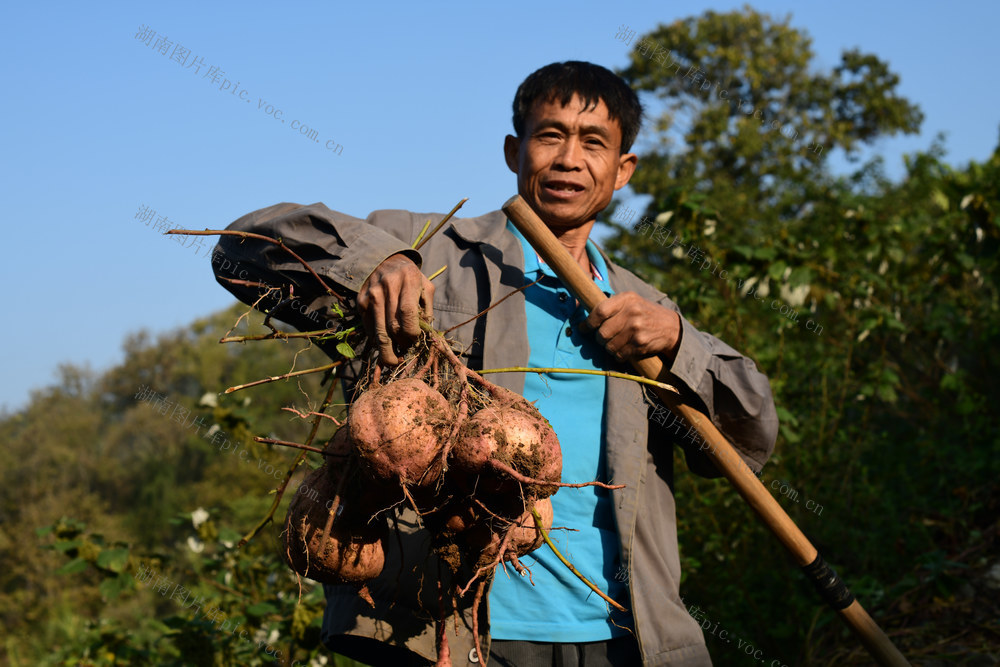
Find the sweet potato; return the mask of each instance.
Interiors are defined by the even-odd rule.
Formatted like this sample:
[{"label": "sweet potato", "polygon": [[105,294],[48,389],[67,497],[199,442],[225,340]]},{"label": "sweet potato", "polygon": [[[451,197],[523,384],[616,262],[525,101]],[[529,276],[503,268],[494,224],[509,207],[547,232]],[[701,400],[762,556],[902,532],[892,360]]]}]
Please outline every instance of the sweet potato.
[{"label": "sweet potato", "polygon": [[323,537],[340,479],[326,464],[308,475],[293,500],[286,516],[285,531],[285,558],[291,568],[303,576],[325,583],[360,583],[378,577],[384,565],[386,541],[388,537],[388,524],[383,520],[357,529],[358,522],[347,521],[341,514],[348,515],[352,512],[350,503],[341,503],[337,509],[337,516],[325,545]]},{"label": "sweet potato", "polygon": [[366,392],[352,404],[348,417],[349,432],[359,459],[371,475],[383,481],[397,481],[403,484],[428,487],[436,482],[442,470],[441,451],[455,416],[453,411],[445,398],[420,380],[402,379]]},{"label": "sweet potato", "polygon": [[[502,521],[492,518],[477,522],[461,536],[470,553],[477,555],[475,562],[477,568],[486,567],[499,560],[510,561],[512,555],[516,557],[522,556],[540,547],[545,542],[541,534],[537,529],[530,509],[526,509],[512,522]],[[551,530],[553,519],[553,512],[551,502],[548,498],[533,502],[533,505],[542,518],[543,529],[547,531]],[[500,548],[504,548],[501,559]]]},{"label": "sweet potato", "polygon": [[[537,529],[533,515],[529,508],[518,519],[512,531],[509,547],[518,556],[522,556],[542,546],[544,542],[542,535]],[[553,508],[550,499],[545,498],[534,502],[534,508],[540,515],[543,529],[547,532],[552,529],[553,521]]]},{"label": "sweet potato", "polygon": [[[512,493],[517,487],[508,475],[504,476],[503,467],[507,466],[515,472],[530,479],[524,492],[525,497],[541,498],[553,494],[556,488],[544,482],[559,482],[562,468],[561,450],[556,436],[545,419],[513,406],[499,407],[488,406],[469,419],[462,431],[462,437],[451,452],[454,466],[468,473],[481,474],[489,470],[502,482],[506,480],[502,487]],[[500,491],[491,486],[488,480],[482,480],[486,492]]]}]

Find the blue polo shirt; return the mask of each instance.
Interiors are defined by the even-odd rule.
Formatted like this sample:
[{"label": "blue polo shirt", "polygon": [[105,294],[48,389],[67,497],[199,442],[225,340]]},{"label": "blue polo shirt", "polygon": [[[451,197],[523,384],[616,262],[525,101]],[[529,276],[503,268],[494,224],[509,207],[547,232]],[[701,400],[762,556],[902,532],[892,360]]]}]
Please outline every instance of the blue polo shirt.
[{"label": "blue polo shirt", "polygon": [[[545,545],[520,560],[530,569],[535,586],[508,566],[506,575],[499,567],[490,594],[490,633],[494,639],[548,642],[577,642],[600,641],[629,633],[609,623],[609,606],[570,572]],[[562,482],[607,481],[604,460],[604,405],[607,377],[596,375],[526,373],[524,395],[549,420],[559,439],[563,459]],[[612,359],[592,335],[579,332],[576,327],[588,314],[512,224],[508,220],[507,227],[520,240],[525,256],[525,285],[543,276],[536,284],[525,289],[528,341],[530,347],[529,368],[553,367],[587,369],[610,369]],[[550,537],[562,553],[581,573],[616,600],[623,600],[627,585],[614,577],[620,570],[617,536],[609,491],[593,487],[560,489],[552,498],[555,526],[574,530],[553,530]],[[607,265],[594,244],[588,239],[586,249],[595,271],[594,282],[607,294],[614,294],[607,280]]]}]

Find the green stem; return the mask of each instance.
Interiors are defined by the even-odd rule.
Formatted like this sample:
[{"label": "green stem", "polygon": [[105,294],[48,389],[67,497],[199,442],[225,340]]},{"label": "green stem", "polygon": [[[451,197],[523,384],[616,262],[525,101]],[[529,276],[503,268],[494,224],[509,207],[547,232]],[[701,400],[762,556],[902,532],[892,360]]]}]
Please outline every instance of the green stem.
[{"label": "green stem", "polygon": [[428,219],[410,247],[415,249],[427,231],[431,223],[431,219]]},{"label": "green stem", "polygon": [[255,386],[280,380],[312,373],[327,371],[342,364],[344,360],[340,360],[324,366],[287,373],[282,375],[269,377],[248,383],[228,388],[223,393],[228,394],[236,391]]},{"label": "green stem", "polygon": [[[479,371],[474,371],[479,375],[506,372],[532,372],[540,374],[547,373],[562,373],[600,375],[629,380],[663,389],[679,395],[679,390],[674,386],[644,377],[615,371],[592,370],[588,369],[556,368],[507,367],[505,368],[486,369]],[[428,323],[422,320],[418,323],[424,331],[443,338],[443,333],[435,329]]]},{"label": "green stem", "polygon": [[441,229],[444,225],[464,204],[469,198],[463,198],[438,224],[430,233],[425,236],[421,233],[419,240],[413,244],[413,249],[418,250],[433,236]]},{"label": "green stem", "polygon": [[547,531],[543,528],[541,516],[533,506],[531,512],[533,516],[536,528],[539,532],[546,543],[561,562],[586,585],[603,599],[617,609],[623,612],[627,611],[624,607],[612,599],[584,576],[560,553],[551,540]]},{"label": "green stem", "polygon": [[343,332],[341,337],[345,337],[346,335],[355,331],[354,327],[345,330],[329,329],[301,332],[289,332],[279,331],[275,333],[247,336],[228,336],[220,339],[220,343],[257,341],[261,340],[278,339],[307,338],[319,336],[318,340],[323,341],[334,338],[332,334]]},{"label": "green stem", "polygon": [[486,369],[477,372],[482,375],[494,373],[511,372],[532,372],[540,374],[547,373],[568,373],[597,375],[601,375],[629,380],[667,390],[677,394],[681,393],[674,386],[643,377],[615,371],[609,371],[582,369],[560,368],[539,368],[517,367],[510,367],[506,368]]}]

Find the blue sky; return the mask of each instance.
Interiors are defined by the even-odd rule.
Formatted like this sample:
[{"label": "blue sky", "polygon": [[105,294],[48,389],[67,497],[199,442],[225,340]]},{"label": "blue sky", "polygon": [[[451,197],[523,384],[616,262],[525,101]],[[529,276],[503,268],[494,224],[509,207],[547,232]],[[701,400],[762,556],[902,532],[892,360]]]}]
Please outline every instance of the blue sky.
[{"label": "blue sky", "polygon": [[[740,2],[634,3],[587,2],[563,3],[214,3],[206,7],[182,3],[37,3],[6,4],[0,22],[0,68],[4,103],[0,108],[0,188],[5,216],[5,257],[0,270],[9,298],[0,335],[3,352],[0,403],[12,411],[24,405],[31,389],[53,383],[58,363],[68,362],[101,370],[121,360],[124,336],[141,328],[160,333],[227,306],[232,298],[213,280],[205,253],[161,235],[135,215],[145,206],[174,226],[221,228],[244,213],[281,201],[317,202],[360,217],[379,207],[444,212],[465,196],[464,216],[492,211],[515,192],[515,181],[502,161],[502,139],[510,130],[510,104],[516,87],[527,74],[548,62],[581,58],[612,68],[626,66],[628,47],[614,37],[622,23],[642,34],[681,17],[740,8]],[[902,154],[927,148],[937,133],[947,132],[948,159],[956,164],[985,159],[998,143],[1000,97],[992,64],[1000,62],[1000,46],[993,33],[1000,20],[1000,5],[990,2],[801,3],[766,1],[751,6],[777,17],[792,13],[792,25],[811,35],[818,69],[833,68],[845,47],[878,54],[901,78],[900,92],[921,107],[926,116],[921,137],[883,139],[870,153],[884,155],[891,174],[900,175]],[[165,56],[134,37],[143,24],[171,43]],[[169,59],[177,45],[190,50],[186,62],[197,60],[200,71]],[[316,131],[314,140],[292,128],[294,120]]]}]

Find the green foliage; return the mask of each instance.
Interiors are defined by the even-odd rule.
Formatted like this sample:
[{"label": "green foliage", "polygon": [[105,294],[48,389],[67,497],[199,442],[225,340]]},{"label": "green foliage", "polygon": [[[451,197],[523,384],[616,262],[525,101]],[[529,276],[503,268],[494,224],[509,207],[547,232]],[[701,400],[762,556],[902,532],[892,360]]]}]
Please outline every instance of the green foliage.
[{"label": "green foliage", "polygon": [[198,526],[189,532],[186,550],[131,558],[128,547],[100,548],[101,535],[83,536],[83,523],[65,518],[38,533],[53,536],[56,541],[44,547],[66,554],[73,566],[60,568],[55,575],[72,575],[94,568],[93,574],[103,578],[98,589],[106,603],[125,593],[147,608],[156,608],[163,616],[137,625],[111,615],[86,625],[80,638],[48,658],[48,664],[62,664],[75,658],[89,659],[95,664],[166,664],[170,665],[211,664],[267,665],[282,650],[303,662],[323,652],[318,643],[323,607],[322,589],[308,581],[301,592],[294,577],[267,547],[244,552],[233,548],[239,536],[231,527],[218,531],[211,520],[193,520],[190,515],[176,518],[175,525]]},{"label": "green foliage", "polygon": [[[807,35],[749,9],[723,14],[713,12],[652,30],[645,38],[670,49],[679,69],[635,51],[623,74],[637,89],[654,94],[658,134],[630,183],[638,193],[652,196],[644,225],[618,227],[608,246],[616,258],[671,295],[691,321],[752,357],[771,380],[781,423],[776,451],[761,480],[877,618],[893,611],[889,626],[921,623],[899,617],[901,597],[937,595],[937,606],[983,585],[987,559],[968,568],[953,556],[989,548],[982,536],[996,515],[1000,416],[997,411],[1000,319],[998,278],[1000,151],[984,163],[957,169],[945,165],[940,144],[907,159],[907,175],[899,184],[888,181],[877,159],[838,179],[825,166],[830,150],[838,148],[853,156],[858,146],[897,132],[916,132],[923,116],[895,90],[899,79],[876,57],[849,50],[831,72],[817,72]],[[732,633],[751,640],[769,656],[804,665],[835,653],[837,665],[864,659],[845,631],[725,482],[680,475],[676,487],[686,597]],[[710,648],[719,664],[736,664],[731,647],[709,637]],[[681,148],[670,143],[668,132],[683,120],[688,122]],[[798,498],[781,496],[770,482],[794,486]],[[740,109],[739,97],[762,110],[762,120]],[[964,631],[952,610],[951,620],[935,619],[926,630],[949,623]],[[783,122],[780,132],[769,126],[772,118]],[[911,633],[912,649],[923,644]]]},{"label": "green foliage", "polygon": [[[299,582],[281,560],[278,534],[288,500],[277,509],[276,521],[242,549],[236,543],[267,514],[276,488],[298,453],[253,442],[255,434],[293,441],[305,439],[311,424],[279,408],[292,405],[302,412],[318,409],[314,401],[326,393],[318,373],[231,394],[221,393],[227,386],[329,363],[329,359],[303,340],[218,345],[244,308],[239,305],[154,341],[143,332],[125,341],[125,361],[98,378],[78,367],[63,366],[60,385],[37,392],[26,409],[0,420],[3,441],[0,540],[0,621],[5,629],[4,649],[10,665],[270,665],[276,651],[305,663],[327,653],[319,641],[323,602],[322,588],[309,581]],[[235,333],[258,333],[262,317],[254,313]],[[333,434],[333,424],[324,420],[318,433],[319,443]],[[293,493],[305,470],[296,472],[289,486]],[[330,664],[354,664],[336,656]]]},{"label": "green foliage", "polygon": [[[699,16],[656,29],[646,37],[672,50],[678,69],[635,52],[623,76],[658,99],[656,143],[642,157],[632,186],[653,199],[648,211],[659,231],[619,227],[607,247],[620,261],[671,295],[692,322],[752,357],[771,380],[781,422],[777,448],[761,479],[872,614],[910,655],[957,665],[957,656],[996,654],[998,605],[987,570],[997,565],[1000,461],[1000,351],[1000,150],[987,161],[956,168],[946,164],[940,144],[908,158],[906,178],[891,183],[876,160],[839,179],[826,169],[827,155],[920,127],[920,110],[897,94],[897,77],[877,57],[850,50],[830,73],[817,71],[805,33],[747,9]],[[0,624],[9,665],[270,665],[267,644],[302,662],[326,653],[318,644],[323,594],[310,582],[299,584],[281,561],[274,523],[241,549],[236,543],[263,518],[297,453],[255,443],[254,435],[301,442],[310,425],[280,407],[316,410],[323,375],[312,374],[227,394],[226,387],[330,362],[302,339],[218,345],[242,311],[238,306],[155,340],[141,332],[125,341],[125,362],[97,377],[87,369],[64,365],[58,385],[34,392],[28,407],[0,421]],[[727,483],[680,473],[675,486],[686,603],[699,606],[711,621],[785,664],[871,664],[864,653]],[[733,646],[707,635],[717,665],[742,664]],[[345,358],[354,353],[348,328],[325,337]],[[667,131],[686,121],[682,148],[669,143]],[[233,333],[259,332],[261,316],[253,315]],[[330,437],[334,425],[322,422],[317,441]],[[290,490],[305,471],[295,470]]]}]

